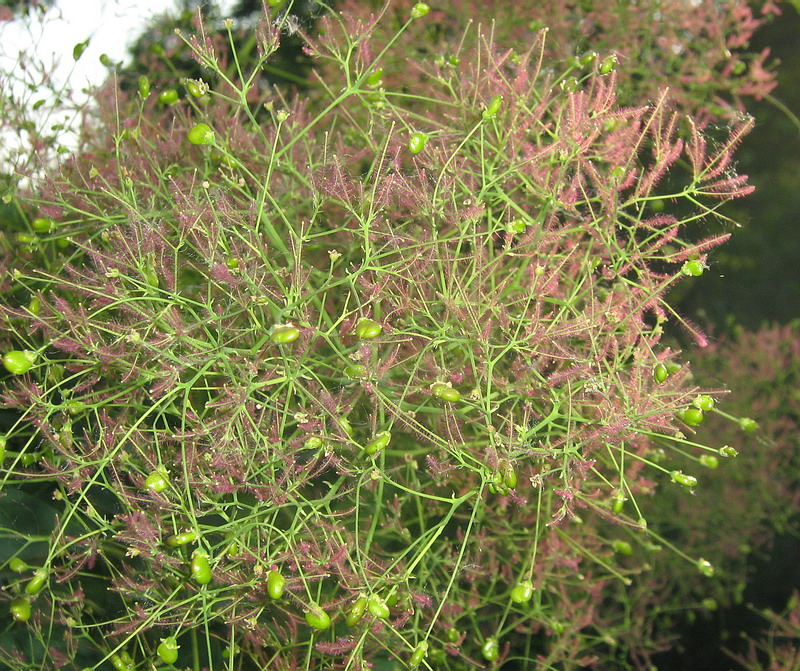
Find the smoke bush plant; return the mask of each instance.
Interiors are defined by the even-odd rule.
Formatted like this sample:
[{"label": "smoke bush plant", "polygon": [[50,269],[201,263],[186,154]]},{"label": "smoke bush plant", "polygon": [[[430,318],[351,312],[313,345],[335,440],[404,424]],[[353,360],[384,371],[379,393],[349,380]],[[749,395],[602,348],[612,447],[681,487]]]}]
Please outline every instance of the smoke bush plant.
[{"label": "smoke bush plant", "polygon": [[[418,8],[386,41],[373,36],[386,17],[329,13],[305,47],[318,65],[319,87],[302,96],[259,90],[259,74],[291,20],[266,10],[257,32],[261,57],[249,70],[209,37],[203,22],[185,43],[219,84],[201,101],[189,98],[166,108],[147,92],[100,91],[97,127],[87,127],[82,149],[23,203],[55,225],[17,248],[0,348],[31,353],[32,368],[3,378],[2,405],[17,414],[5,435],[2,481],[7,502],[24,505],[31,492],[53,492],[51,528],[34,534],[13,514],[4,521],[2,537],[13,544],[4,596],[23,617],[6,633],[16,641],[0,654],[15,669],[70,665],[130,669],[175,663],[180,668],[366,669],[408,665],[457,670],[477,665],[566,669],[645,657],[670,635],[650,630],[646,616],[632,622],[626,609],[653,552],[666,542],[646,521],[661,487],[689,493],[698,480],[674,465],[681,454],[716,455],[720,446],[699,444],[679,416],[699,393],[679,352],[661,344],[665,322],[679,322],[701,344],[706,337],[667,303],[668,288],[707,268],[707,253],[728,236],[696,240],[690,226],[751,189],[733,167],[732,152],[752,123],[744,116],[712,139],[672,108],[667,92],[636,108],[617,104],[617,74],[596,63],[571,84],[573,64],[545,57],[546,30],[515,58],[481,26],[472,26],[460,69],[420,62],[413,88],[379,88],[383,61],[408,49],[414,26],[435,18]],[[712,577],[710,561],[675,547],[695,572]],[[684,219],[659,210],[664,199],[694,208]],[[653,192],[669,174],[669,194]]]}]

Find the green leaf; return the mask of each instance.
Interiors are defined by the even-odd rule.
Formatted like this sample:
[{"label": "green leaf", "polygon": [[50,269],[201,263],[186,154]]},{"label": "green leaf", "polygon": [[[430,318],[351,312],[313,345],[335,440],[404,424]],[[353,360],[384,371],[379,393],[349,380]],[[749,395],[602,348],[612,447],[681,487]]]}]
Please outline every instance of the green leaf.
[{"label": "green leaf", "polygon": [[73,57],[75,61],[79,60],[82,55],[88,46],[90,41],[87,37],[87,40],[76,44],[73,49]]}]

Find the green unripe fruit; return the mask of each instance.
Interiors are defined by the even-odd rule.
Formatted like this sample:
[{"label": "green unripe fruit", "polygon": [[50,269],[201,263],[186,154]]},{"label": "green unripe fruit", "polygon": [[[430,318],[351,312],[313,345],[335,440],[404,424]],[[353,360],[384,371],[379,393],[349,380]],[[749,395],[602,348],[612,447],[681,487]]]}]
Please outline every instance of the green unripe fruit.
[{"label": "green unripe fruit", "polygon": [[311,436],[305,441],[303,446],[305,448],[303,449],[316,450],[323,446],[323,441],[320,437],[316,436]]},{"label": "green unripe fruit", "polygon": [[707,395],[701,395],[694,399],[693,404],[694,406],[702,411],[707,412],[712,410],[715,406],[715,402],[713,398]]},{"label": "green unripe fruit", "polygon": [[534,589],[531,580],[519,582],[511,591],[510,597],[513,602],[520,604],[529,602],[533,595]]},{"label": "green unripe fruit", "polygon": [[354,379],[360,378],[365,376],[366,372],[365,367],[361,364],[353,364],[353,365],[346,367],[344,371],[344,375],[349,378]]},{"label": "green unripe fruit", "polygon": [[523,219],[516,219],[509,223],[508,227],[508,231],[512,233],[520,234],[524,232],[527,227],[527,222]]},{"label": "green unripe fruit", "polygon": [[355,331],[358,338],[363,339],[373,339],[379,336],[382,331],[382,326],[373,320],[366,318],[361,318],[356,326]]},{"label": "green unripe fruit", "polygon": [[272,342],[279,344],[287,344],[293,342],[299,337],[300,333],[296,327],[288,325],[283,326],[278,326],[274,328],[270,336]]},{"label": "green unripe fruit", "polygon": [[36,356],[34,352],[27,350],[22,351],[18,350],[14,350],[6,353],[3,357],[3,364],[7,371],[16,375],[21,375],[27,373],[34,363]]},{"label": "green unripe fruit", "polygon": [[499,656],[499,647],[497,639],[493,638],[487,638],[481,646],[481,652],[484,659],[488,661],[495,661]]},{"label": "green unripe fruit", "polygon": [[33,596],[39,593],[46,583],[48,576],[48,572],[44,569],[40,568],[35,571],[33,576],[25,587],[25,591],[28,595]]},{"label": "green unripe fruit", "polygon": [[488,489],[490,493],[499,495],[504,496],[508,495],[509,491],[507,487],[498,482],[490,482],[488,485]]},{"label": "green unripe fruit", "polygon": [[172,89],[166,89],[159,94],[159,102],[165,105],[171,105],[175,104],[179,100],[179,96],[176,90]]},{"label": "green unripe fruit", "polygon": [[390,610],[385,601],[379,595],[371,595],[368,600],[367,607],[370,613],[379,619],[387,619],[390,615]]},{"label": "green unripe fruit", "polygon": [[200,585],[205,585],[211,582],[212,578],[212,573],[209,562],[209,555],[205,552],[200,550],[196,550],[192,555],[190,567],[193,579]]},{"label": "green unripe fruit", "polygon": [[21,597],[17,597],[10,603],[10,612],[13,619],[17,622],[26,622],[30,619],[31,613],[31,605],[28,599]]},{"label": "green unripe fruit", "polygon": [[617,57],[614,55],[608,55],[602,62],[599,69],[600,74],[603,75],[607,74],[613,71],[617,63]]},{"label": "green unripe fruit", "polygon": [[209,145],[214,144],[215,140],[214,131],[206,123],[199,123],[190,128],[187,134],[187,138],[190,143],[197,145]]},{"label": "green unripe fruit", "polygon": [[700,456],[700,463],[704,466],[712,470],[717,469],[719,465],[719,461],[717,457],[713,455],[704,455],[706,454]]},{"label": "green unripe fruit", "polygon": [[740,418],[739,421],[739,425],[741,430],[748,433],[754,433],[758,429],[758,425],[756,421],[750,418]]},{"label": "green unripe fruit", "polygon": [[719,454],[724,457],[729,458],[733,458],[738,455],[738,451],[731,447],[726,445],[719,449]]},{"label": "green unripe fruit", "polygon": [[116,671],[131,671],[132,668],[129,662],[121,655],[113,654],[109,659],[109,660]]},{"label": "green unripe fruit", "polygon": [[612,546],[615,552],[625,555],[631,555],[633,552],[632,546],[627,541],[621,540],[615,540],[612,542]]},{"label": "green unripe fruit", "polygon": [[267,590],[270,597],[276,600],[281,598],[284,592],[285,579],[279,571],[273,569],[269,571],[267,579]]},{"label": "green unripe fruit", "polygon": [[517,475],[513,467],[510,463],[507,462],[501,465],[501,470],[503,478],[503,485],[510,490],[515,488],[518,482]]},{"label": "green unripe fruit", "polygon": [[375,68],[366,78],[365,82],[368,86],[372,87],[376,87],[380,85],[383,72],[383,68]]},{"label": "green unripe fruit", "polygon": [[710,562],[702,558],[697,560],[697,568],[704,576],[709,577],[713,577],[715,573],[715,570],[713,566]]},{"label": "green unripe fruit", "polygon": [[149,97],[151,89],[149,80],[147,76],[143,75],[139,77],[138,84],[138,89],[140,97],[145,100]]},{"label": "green unripe fruit", "polygon": [[202,98],[206,95],[207,88],[202,82],[195,80],[191,79],[187,79],[184,83],[187,90],[193,97],[198,98]]},{"label": "green unripe fruit", "polygon": [[671,471],[671,477],[672,481],[685,487],[692,488],[696,487],[698,483],[697,479],[693,476],[684,474],[680,471]]},{"label": "green unripe fruit", "polygon": [[366,454],[373,455],[384,449],[389,443],[391,439],[391,432],[387,431],[383,431],[375,435],[372,441],[366,445],[364,449]]},{"label": "green unripe fruit", "polygon": [[417,19],[426,16],[430,11],[430,7],[427,3],[421,2],[417,2],[412,8],[409,16],[413,19]]},{"label": "green unripe fruit", "polygon": [[50,219],[46,218],[35,218],[31,223],[31,227],[36,233],[45,234],[51,232],[54,226],[54,222]]},{"label": "green unripe fruit", "polygon": [[351,627],[355,627],[361,620],[367,608],[367,597],[361,596],[356,600],[346,616],[346,624]]},{"label": "green unripe fruit", "polygon": [[694,259],[685,262],[682,268],[681,272],[688,276],[698,277],[702,275],[704,271],[704,266],[702,262],[696,259]]},{"label": "green unripe fruit", "polygon": [[167,489],[169,482],[168,473],[162,469],[158,469],[147,476],[144,483],[145,488],[153,492],[160,493]]},{"label": "green unripe fruit", "polygon": [[683,422],[689,426],[698,426],[704,421],[704,415],[703,411],[697,408],[688,408],[680,413],[680,417]]},{"label": "green unripe fruit", "polygon": [[173,547],[177,547],[195,542],[198,537],[197,533],[193,531],[187,531],[168,537],[166,541],[167,545]]},{"label": "green unripe fruit", "polygon": [[493,96],[482,115],[485,120],[494,118],[499,111],[503,103],[503,96],[498,94],[498,95]]},{"label": "green unripe fruit", "polygon": [[329,615],[317,605],[313,605],[311,610],[305,613],[305,619],[308,625],[319,630],[325,630],[329,628],[331,623]]},{"label": "green unripe fruit", "polygon": [[421,153],[424,149],[428,141],[428,137],[425,133],[417,132],[410,137],[408,145],[409,152],[415,155]]},{"label": "green unripe fruit", "polygon": [[418,644],[414,650],[409,660],[409,666],[413,668],[417,666],[424,660],[427,655],[429,644],[424,641]]},{"label": "green unripe fruit", "polygon": [[[488,488],[491,493],[507,496],[511,488],[516,485],[516,474],[508,462],[503,461],[498,466],[497,471],[488,475]],[[507,483],[512,483],[511,486]]]},{"label": "green unripe fruit", "polygon": [[16,573],[21,573],[29,568],[25,561],[18,557],[12,557],[9,561],[7,567],[12,571]]},{"label": "green unripe fruit", "polygon": [[662,363],[658,363],[654,368],[653,373],[654,380],[659,384],[663,383],[667,378],[669,374],[666,365]]},{"label": "green unripe fruit", "polygon": [[434,397],[450,402],[456,402],[460,400],[461,396],[460,392],[457,390],[444,383],[438,382],[431,387],[431,392]]},{"label": "green unripe fruit", "polygon": [[176,637],[168,637],[167,639],[162,639],[157,649],[157,654],[164,663],[169,664],[174,664],[177,660],[179,647],[175,638]]}]

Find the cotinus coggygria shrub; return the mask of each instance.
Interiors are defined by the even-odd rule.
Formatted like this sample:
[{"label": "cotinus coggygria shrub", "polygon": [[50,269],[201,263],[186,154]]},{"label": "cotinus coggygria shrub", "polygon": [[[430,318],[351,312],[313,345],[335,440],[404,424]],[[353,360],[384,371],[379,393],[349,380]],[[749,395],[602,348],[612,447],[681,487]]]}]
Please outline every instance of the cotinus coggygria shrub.
[{"label": "cotinus coggygria shrub", "polygon": [[[724,137],[708,138],[698,124],[676,112],[665,90],[635,108],[617,103],[619,63],[576,73],[572,64],[546,57],[547,32],[538,30],[528,44],[496,44],[487,26],[469,26],[456,70],[425,58],[406,64],[417,75],[414,87],[393,88],[387,64],[402,56],[419,26],[438,18],[417,4],[389,40],[373,38],[389,11],[363,21],[333,12],[302,39],[320,78],[302,95],[257,85],[290,19],[268,6],[256,32],[259,56],[246,67],[205,37],[206,25],[185,42],[217,84],[200,101],[107,89],[97,99],[102,128],[94,128],[82,150],[36,186],[37,215],[55,222],[47,239],[11,271],[16,292],[37,298],[37,309],[6,303],[0,351],[17,353],[2,380],[1,406],[12,415],[0,478],[7,496],[23,501],[32,487],[48,488],[48,517],[34,534],[4,521],[2,536],[47,577],[35,594],[22,595],[31,574],[11,576],[4,596],[15,608],[13,636],[29,635],[40,643],[0,653],[14,668],[41,668],[65,661],[87,666],[265,669],[472,668],[475,664],[549,668],[622,662],[661,645],[627,617],[625,606],[649,570],[649,553],[664,540],[647,516],[663,488],[688,498],[706,477],[674,462],[685,455],[712,456],[723,446],[695,441],[696,418],[716,412],[692,405],[700,395],[685,355],[662,341],[664,328],[675,323],[702,344],[705,336],[671,306],[666,292],[676,283],[694,281],[683,269],[688,261],[709,265],[708,253],[728,236],[695,240],[688,225],[750,189],[731,156],[752,121],[741,116]],[[685,563],[711,581],[713,557],[676,548]],[[688,217],[654,210],[654,201],[692,203]]]}]

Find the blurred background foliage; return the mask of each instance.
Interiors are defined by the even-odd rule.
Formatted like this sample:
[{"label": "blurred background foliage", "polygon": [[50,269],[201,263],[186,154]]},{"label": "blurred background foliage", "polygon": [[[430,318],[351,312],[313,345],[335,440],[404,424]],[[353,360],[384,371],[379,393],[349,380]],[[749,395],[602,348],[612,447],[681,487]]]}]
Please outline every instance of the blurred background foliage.
[{"label": "blurred background foliage", "polygon": [[797,117],[800,107],[800,18],[796,9],[786,3],[781,3],[782,15],[756,32],[750,48],[757,53],[767,46],[779,63],[777,67],[778,86],[768,99],[750,102],[747,111],[757,119],[755,129],[745,140],[737,152],[739,172],[750,175],[756,193],[727,205],[727,215],[743,225],[722,248],[713,255],[711,271],[686,288],[690,290],[683,299],[684,310],[704,320],[713,332],[720,333],[736,324],[753,329],[772,322],[786,323],[800,316],[800,122]]}]

